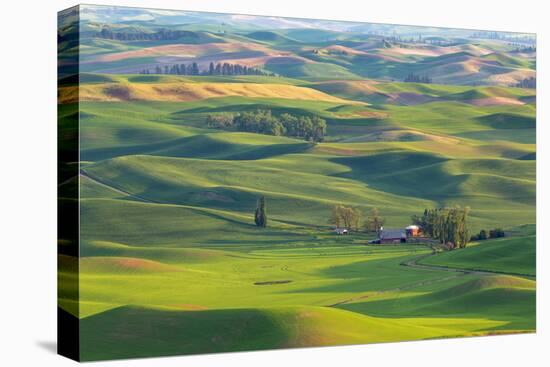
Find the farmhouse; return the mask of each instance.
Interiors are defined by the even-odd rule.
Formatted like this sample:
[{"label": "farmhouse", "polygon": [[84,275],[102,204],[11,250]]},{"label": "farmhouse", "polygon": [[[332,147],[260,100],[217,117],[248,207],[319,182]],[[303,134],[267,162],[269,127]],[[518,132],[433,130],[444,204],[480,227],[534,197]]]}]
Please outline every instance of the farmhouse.
[{"label": "farmhouse", "polygon": [[382,229],[379,234],[379,243],[381,244],[404,243],[407,241],[407,237],[406,232],[404,229]]},{"label": "farmhouse", "polygon": [[336,229],[335,227],[335,233],[341,235],[347,235],[348,233],[348,229],[346,228],[341,228],[337,227]]}]

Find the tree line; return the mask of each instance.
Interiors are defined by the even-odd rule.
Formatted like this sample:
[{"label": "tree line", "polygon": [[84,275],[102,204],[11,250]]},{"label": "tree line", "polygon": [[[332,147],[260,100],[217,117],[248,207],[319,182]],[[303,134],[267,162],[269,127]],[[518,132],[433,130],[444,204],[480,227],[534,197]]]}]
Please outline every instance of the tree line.
[{"label": "tree line", "polygon": [[259,109],[251,112],[242,112],[236,115],[228,114],[230,113],[209,114],[206,120],[206,124],[209,128],[222,129],[234,129],[238,131],[250,132],[269,135],[295,137],[303,139],[307,141],[318,142],[323,141],[326,133],[326,121],[318,116],[293,115],[289,113],[285,113],[278,115],[274,115],[271,110],[265,110]]},{"label": "tree line", "polygon": [[484,229],[480,230],[479,234],[472,235],[470,239],[472,241],[477,241],[495,238],[505,237],[505,233],[503,229],[501,228],[496,228],[488,231]]},{"label": "tree line", "polygon": [[406,76],[408,77],[405,77],[404,82],[424,83],[428,84],[432,83],[432,79],[429,76],[425,75],[423,76],[412,73],[410,73]]},{"label": "tree line", "polygon": [[180,30],[160,29],[155,32],[139,32],[141,31],[134,32],[114,31],[108,27],[104,27],[99,31],[93,35],[97,38],[124,41],[143,41],[141,40],[151,41],[178,40],[183,38],[188,39],[199,39],[199,36],[196,32]]},{"label": "tree line", "polygon": [[275,76],[277,74],[265,72],[257,68],[249,67],[245,65],[224,63],[216,63],[210,62],[208,69],[204,70],[201,70],[197,62],[186,64],[179,64],[165,65],[163,66],[157,65],[152,69],[147,68],[140,71],[140,74],[159,74],[182,75],[250,75],[271,76]]},{"label": "tree line", "polygon": [[526,78],[520,81],[516,84],[512,85],[513,87],[524,88],[536,89],[536,78],[534,77],[529,77],[531,78]]},{"label": "tree line", "polygon": [[494,39],[508,41],[509,43],[536,44],[536,40],[534,37],[510,33],[481,31],[482,32],[476,32],[471,35],[470,38]]},{"label": "tree line", "polygon": [[428,37],[423,37],[420,33],[415,37],[404,37],[399,35],[389,36],[384,36],[381,47],[390,48],[394,46],[394,45],[399,47],[404,48],[423,43],[436,45],[443,46],[450,46],[459,44],[453,41],[446,40],[438,38]]},{"label": "tree line", "polygon": [[433,238],[438,240],[443,244],[448,245],[452,248],[465,248],[470,239],[467,221],[470,208],[468,207],[463,208],[457,207],[453,208],[447,208],[425,209],[423,215],[419,216],[416,215],[412,216],[412,222],[422,228],[423,233]]},{"label": "tree line", "polygon": [[358,208],[348,207],[341,204],[332,206],[328,222],[338,228],[354,229],[356,231],[362,229],[367,232],[374,232],[379,233],[385,223],[385,219],[380,214],[379,208],[373,207],[362,223],[361,222],[363,218],[363,212]]},{"label": "tree line", "polygon": [[516,47],[515,48],[512,52],[519,53],[527,53],[536,52],[536,46],[526,46],[519,44],[520,45],[508,44],[512,47]]}]

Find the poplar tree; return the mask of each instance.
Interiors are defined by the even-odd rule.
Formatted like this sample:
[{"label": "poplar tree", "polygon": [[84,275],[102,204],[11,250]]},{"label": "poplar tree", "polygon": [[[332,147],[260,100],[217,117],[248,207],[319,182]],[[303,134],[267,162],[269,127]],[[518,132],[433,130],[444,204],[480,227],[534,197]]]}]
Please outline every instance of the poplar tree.
[{"label": "poplar tree", "polygon": [[267,225],[266,203],[265,197],[261,196],[258,200],[254,218],[255,220],[255,224],[259,227],[265,228]]}]

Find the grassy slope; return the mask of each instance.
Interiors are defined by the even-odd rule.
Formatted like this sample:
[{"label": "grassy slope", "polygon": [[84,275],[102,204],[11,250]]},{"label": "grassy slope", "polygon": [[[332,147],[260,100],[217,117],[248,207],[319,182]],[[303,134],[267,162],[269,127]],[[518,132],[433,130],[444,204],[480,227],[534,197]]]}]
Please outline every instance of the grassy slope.
[{"label": "grassy slope", "polygon": [[[509,159],[527,156],[535,150],[533,145],[501,141],[497,142],[461,138],[464,133],[508,130],[499,127],[504,111],[524,110],[527,115],[532,113],[528,105],[521,108],[514,106],[479,107],[455,102],[439,102],[410,106],[385,106],[390,115],[382,120],[360,119],[335,112],[334,105],[318,102],[294,101],[280,101],[272,99],[217,98],[193,103],[184,106],[168,103],[113,104],[97,103],[84,103],[83,156],[84,160],[97,160],[125,154],[150,154],[170,157],[242,160],[244,190],[250,192],[246,183],[254,170],[283,173],[281,162],[292,168],[292,175],[304,176],[303,170],[309,170],[308,174],[322,173],[346,179],[349,184],[366,183],[370,186],[362,189],[380,191],[448,204],[459,201],[480,208],[493,201],[493,207],[503,214],[507,198],[511,195],[511,209],[527,211],[534,197],[534,161],[518,161]],[[339,143],[321,144],[313,150],[314,155],[300,156],[294,153],[307,153],[311,148],[305,143],[288,139],[227,133],[200,135],[206,111],[235,111],[260,107],[271,106],[276,110],[282,108],[297,113],[317,113],[328,119],[330,136],[368,134],[393,126],[413,132],[429,132],[429,140],[356,143]],[[470,90],[463,87],[425,86],[409,83],[377,85],[380,90],[391,88],[441,96],[455,96]],[[518,89],[480,88],[479,93],[522,96]],[[192,163],[165,158],[165,173],[188,166]],[[323,193],[314,197],[315,201],[340,200]],[[120,111],[129,109],[136,112],[120,120]],[[331,172],[316,172],[318,165],[333,167]],[[417,160],[419,150],[428,158],[427,164]],[[523,133],[535,129],[520,127],[512,132]],[[266,158],[258,163],[261,168],[245,160]],[[215,181],[206,186],[216,185],[218,190],[227,184]],[[445,160],[435,164],[429,163],[431,159],[439,160],[442,153]],[[460,114],[460,122],[455,122],[449,117]],[[347,158],[338,156],[349,154],[362,157]],[[102,122],[107,120],[111,121],[107,130]],[[526,215],[523,220],[529,222],[533,217]],[[426,177],[431,177],[424,184],[418,185]],[[203,162],[214,167],[217,162]],[[381,201],[372,198],[375,206]],[[159,108],[167,112],[158,115]],[[496,116],[496,122],[491,122],[491,116]],[[312,176],[308,180],[314,183],[316,179]],[[214,145],[216,149],[203,149]],[[308,169],[310,161],[316,163]],[[390,173],[381,175],[382,169]],[[232,166],[235,172],[242,170]],[[296,193],[304,196],[300,190]]]},{"label": "grassy slope", "polygon": [[465,280],[455,285],[449,284],[417,288],[415,293],[409,294],[380,297],[364,301],[358,300],[338,307],[348,310],[378,317],[390,317],[394,318],[407,317],[421,317],[427,313],[436,317],[451,318],[489,318],[493,320],[500,320],[504,322],[493,330],[527,330],[535,328],[535,282],[530,280],[508,276],[497,275]]},{"label": "grassy slope", "polygon": [[[185,106],[171,103],[127,104],[84,103],[83,160],[96,160],[130,154],[142,154],[140,159],[128,158],[128,164],[105,162],[89,167],[90,172],[104,166],[111,167],[116,163],[128,172],[141,169],[130,167],[142,159],[141,167],[151,166],[147,154],[168,157],[158,161],[164,164],[147,170],[157,171],[163,166],[163,175],[200,164],[211,167],[228,166],[242,181],[237,184],[230,179],[226,182],[198,179],[208,187],[207,191],[238,191],[237,197],[247,198],[243,192],[273,191],[268,187],[256,186],[258,172],[270,172],[283,180],[286,174],[303,177],[309,190],[319,182],[345,184],[336,197],[330,192],[307,195],[299,188],[297,192],[305,201],[324,202],[321,206],[309,206],[313,212],[335,200],[348,200],[342,191],[355,186],[363,198],[357,204],[388,206],[389,216],[395,215],[391,205],[382,205],[396,199],[388,194],[401,195],[402,210],[411,207],[411,211],[402,214],[403,225],[415,206],[429,205],[429,201],[449,204],[458,203],[467,204],[479,210],[478,214],[487,219],[479,226],[502,220],[511,224],[511,211],[516,210],[527,224],[533,220],[529,209],[534,197],[534,161],[509,159],[526,156],[534,151],[534,145],[508,142],[486,142],[479,140],[458,138],[451,124],[445,123],[445,130],[434,133],[432,126],[449,116],[446,110],[428,112],[437,116],[429,120],[421,106],[400,107],[380,123],[352,118],[330,118],[334,105],[317,102],[303,102],[285,103],[270,99],[257,100],[219,98]],[[337,142],[320,144],[315,148],[300,140],[241,133],[229,133],[203,130],[205,112],[251,109],[270,105],[299,113],[319,113],[328,119],[330,134],[363,132],[367,136],[392,124],[406,124],[418,131],[430,131],[429,139],[416,141]],[[165,182],[163,187],[177,189],[177,197],[188,200],[184,191],[179,189],[180,184]],[[479,107],[469,107],[474,112],[472,120],[466,120],[461,124],[480,124],[476,120],[482,113]],[[405,114],[400,109],[414,108],[422,114],[405,120]],[[136,112],[120,120],[120,110],[130,108]],[[169,157],[209,159],[208,162],[174,159]],[[286,182],[282,182],[281,191],[295,193]],[[113,122],[108,130],[101,122],[107,119]],[[150,178],[150,184],[164,179],[158,176]],[[485,210],[491,208],[498,209],[499,217],[494,217],[495,211]],[[218,200],[215,206],[230,205]],[[201,175],[200,170],[189,177]],[[159,108],[167,113],[158,115]],[[414,198],[425,201],[415,203]],[[288,204],[281,201],[280,208]],[[174,195],[171,190],[164,195]],[[153,200],[156,194],[150,190]]]},{"label": "grassy slope", "polygon": [[148,82],[144,83],[132,82],[126,84],[119,81],[112,83],[101,83],[85,84],[78,87],[63,87],[59,90],[61,102],[75,101],[75,88],[79,90],[79,101],[153,101],[186,102],[211,98],[218,98],[228,96],[240,96],[254,98],[272,98],[302,100],[317,100],[337,103],[360,104],[360,102],[348,101],[329,95],[318,90],[284,83],[254,83],[249,81],[242,83],[235,81],[231,83],[207,82],[198,83],[175,80],[171,82],[164,80],[160,83]]},{"label": "grassy slope", "polygon": [[[270,201],[270,211],[272,218],[312,225],[325,225],[329,206],[341,202],[351,204],[375,205],[387,207],[398,198],[391,194],[387,194],[380,190],[374,190],[357,181],[316,173],[302,172],[298,169],[285,171],[293,180],[288,180],[283,169],[276,167],[270,167],[270,161],[226,161],[138,156],[118,158],[85,168],[86,172],[110,184],[156,202],[183,204],[239,211],[245,214],[253,210],[254,198],[264,193]],[[404,198],[401,205],[411,211],[416,207],[430,204],[425,200]],[[332,165],[332,171],[346,171],[347,167],[340,165]],[[300,206],[300,210],[288,211],[288,208]],[[307,165],[308,156],[304,155],[301,160]],[[295,164],[300,164],[292,159],[286,158]],[[321,165],[326,162],[320,161]]]},{"label": "grassy slope", "polygon": [[[470,88],[397,84],[378,85],[384,93],[420,93],[453,99],[408,106],[391,104],[360,108],[334,102],[235,97],[215,98],[183,103],[155,102],[82,102],[82,159],[87,161],[81,179],[82,242],[81,311],[84,338],[91,342],[84,358],[89,359],[217,351],[387,341],[534,329],[534,285],[504,278],[486,282],[478,274],[465,277],[442,270],[415,269],[398,265],[405,260],[430,251],[422,246],[364,247],[369,235],[335,236],[328,231],[326,221],[330,205],[341,202],[367,209],[374,205],[381,208],[390,226],[408,225],[410,215],[437,204],[472,205],[472,229],[533,223],[535,161],[516,159],[534,152],[533,129],[520,118],[520,126],[500,140],[486,139],[482,133],[509,131],[498,126],[506,114],[534,116],[533,106],[474,106],[460,100]],[[203,129],[205,115],[210,112],[239,111],[261,107],[296,113],[315,113],[328,119],[330,142],[314,145],[297,139]],[[478,245],[426,259],[447,266],[479,265],[490,270],[517,272],[533,269],[534,237]],[[269,228],[262,230],[254,226],[250,214],[260,193],[268,197]],[[425,134],[418,140],[402,141],[384,133],[381,140],[347,141],[356,136],[366,137],[389,129]],[[133,76],[94,76],[100,84],[120,78],[125,84]],[[493,92],[480,89],[478,93],[507,93],[510,98],[525,97],[515,89]],[[148,343],[149,338],[158,337],[157,327],[167,336],[159,344]],[[194,338],[174,338],[183,330],[193,330]],[[518,243],[530,244],[521,257],[516,254]],[[219,335],[220,324],[236,332]],[[116,354],[103,346],[119,342]],[[61,299],[65,309],[74,310],[74,303]],[[325,307],[336,304],[355,313]],[[336,96],[352,99],[347,90]],[[162,83],[164,78],[139,82]],[[216,83],[233,81],[229,77]],[[128,335],[124,342],[117,336]]]},{"label": "grassy slope", "polygon": [[[436,337],[474,334],[478,328],[498,326],[498,322],[483,320],[427,320],[417,319],[391,320],[365,316],[350,312],[334,309],[302,306],[289,308],[243,309],[201,311],[182,311],[125,307],[109,311],[99,315],[82,319],[83,360],[87,360],[220,352],[362,343],[420,339]],[[194,335],[183,342],[179,336],[183,334]],[[118,348],[110,348],[115,342]],[[145,328],[142,320],[147,320]]]},{"label": "grassy slope", "polygon": [[526,275],[535,276],[536,272],[536,260],[535,256],[536,246],[535,235],[531,235],[526,237],[514,238],[505,238],[492,240],[482,241],[463,250],[459,251],[444,253],[423,260],[421,263],[459,268],[515,273]]},{"label": "grassy slope", "polygon": [[[418,246],[396,250],[379,249],[367,252],[359,244],[347,244],[331,235],[323,238],[323,244],[319,244],[320,238],[305,234],[293,233],[273,233],[256,241],[241,235],[242,240],[226,237],[207,247],[191,248],[159,243],[139,244],[131,246],[112,242],[96,241],[88,242],[84,247],[83,253],[95,255],[86,257],[85,271],[81,277],[82,297],[81,316],[87,316],[101,311],[93,302],[99,302],[109,308],[126,304],[136,304],[149,307],[185,305],[211,309],[249,307],[310,305],[328,306],[361,293],[366,294],[437,279],[446,273],[420,269],[410,269],[396,266],[412,253],[423,253],[427,250]],[[287,280],[286,284],[255,284]]]},{"label": "grassy slope", "polygon": [[[157,63],[190,62],[188,55],[196,56],[195,61],[205,64],[211,61],[241,61],[250,58],[255,65],[284,76],[307,78],[350,79],[367,78],[383,78],[389,80],[403,80],[410,71],[422,75],[429,75],[436,81],[452,84],[477,84],[481,82],[492,84],[508,85],[534,74],[535,62],[533,57],[511,52],[513,48],[504,41],[475,40],[475,45],[461,39],[457,45],[448,47],[429,46],[421,42],[417,45],[407,45],[402,49],[395,44],[390,48],[383,46],[382,37],[351,32],[339,32],[315,29],[256,29],[252,27],[236,28],[224,24],[224,34],[220,33],[219,25],[201,23],[176,26],[191,31],[192,35],[173,41],[134,41],[128,42],[95,38],[83,33],[82,41],[83,67],[88,72],[136,72],[144,68],[152,69]],[[409,54],[406,47],[433,50],[433,54]],[[131,57],[118,61],[109,61],[109,56],[130,52]],[[277,56],[266,61],[253,61],[258,57],[267,55]],[[134,31],[136,26],[147,31],[147,24],[131,25],[130,30]],[[146,48],[155,52],[141,52]]]}]

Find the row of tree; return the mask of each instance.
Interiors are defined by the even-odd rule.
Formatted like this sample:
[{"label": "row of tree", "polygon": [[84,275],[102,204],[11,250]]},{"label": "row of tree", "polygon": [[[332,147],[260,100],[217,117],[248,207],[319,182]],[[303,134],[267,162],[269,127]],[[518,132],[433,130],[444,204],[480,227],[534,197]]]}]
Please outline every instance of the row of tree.
[{"label": "row of tree", "polygon": [[531,78],[526,78],[513,85],[515,87],[521,88],[525,88],[536,89],[536,78],[534,77],[529,77]]},{"label": "row of tree", "polygon": [[156,65],[154,69],[144,69],[140,71],[140,74],[160,74],[183,75],[249,75],[272,76],[277,76],[273,73],[268,73],[256,68],[246,66],[246,65],[223,63],[215,63],[211,62],[207,70],[201,70],[198,63],[195,62],[187,64],[180,64],[164,65],[162,68],[160,65]]},{"label": "row of tree", "polygon": [[438,240],[442,243],[448,245],[452,248],[465,248],[470,239],[469,231],[467,221],[470,208],[468,207],[462,208],[458,206],[453,208],[447,208],[425,209],[422,216],[413,215],[412,219],[413,223],[421,227],[423,232],[433,238]]},{"label": "row of tree", "polygon": [[473,235],[471,236],[470,240],[472,241],[487,240],[485,239],[496,238],[505,237],[505,233],[503,229],[501,228],[496,228],[488,231],[484,229],[480,230],[479,234]]},{"label": "row of tree", "polygon": [[525,46],[521,44],[517,45],[513,44],[509,44],[509,46],[514,47],[516,48],[511,52],[520,53],[527,53],[536,52],[536,46]]},{"label": "row of tree", "polygon": [[428,84],[432,83],[432,79],[429,76],[425,75],[423,76],[415,74],[411,72],[407,76],[404,80],[404,82],[424,83]]},{"label": "row of tree", "polygon": [[244,112],[234,115],[226,113],[216,114],[211,114],[207,116],[206,123],[209,128],[222,129],[234,129],[238,131],[250,132],[270,135],[295,137],[303,139],[307,141],[319,142],[323,140],[326,133],[326,121],[318,116],[298,116],[287,113],[276,115],[272,114],[271,110],[259,110],[248,112]]},{"label": "row of tree", "polygon": [[[442,46],[451,46],[459,43],[451,41],[445,39],[434,37],[424,37],[419,33],[417,37],[405,37],[398,35],[386,36],[382,39],[382,43],[381,47],[385,48],[389,48],[394,46],[403,47],[407,47],[403,44],[408,44],[412,46],[424,43]],[[371,34],[377,34],[373,33],[369,32]]]},{"label": "row of tree", "polygon": [[145,32],[137,31],[133,32],[121,31],[114,31],[108,27],[103,27],[100,31],[94,34],[95,37],[100,38],[123,41],[148,41],[179,40],[183,39],[190,40],[199,40],[199,34],[195,32],[180,30],[160,29],[155,32]]},{"label": "row of tree", "polygon": [[480,31],[482,32],[476,32],[472,34],[470,38],[494,39],[507,41],[514,44],[518,43],[536,45],[536,38],[531,36],[516,34],[512,33],[496,32]]},{"label": "row of tree", "polygon": [[384,224],[385,220],[380,214],[379,209],[375,207],[371,209],[361,226],[361,221],[363,217],[362,211],[358,208],[348,207],[340,204],[332,207],[329,219],[329,223],[334,225],[338,228],[342,228],[353,229],[358,232],[361,228],[367,232],[374,232],[379,233]]}]

